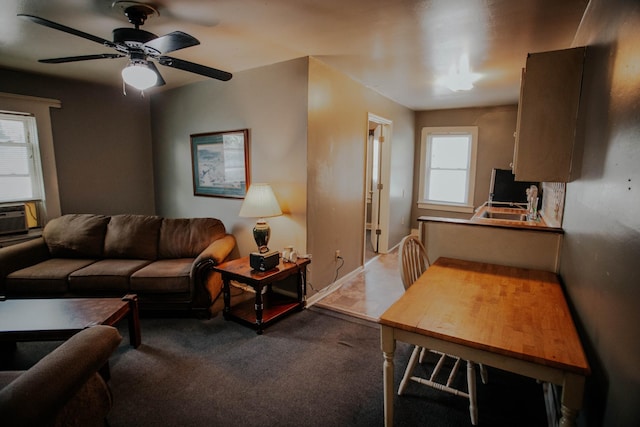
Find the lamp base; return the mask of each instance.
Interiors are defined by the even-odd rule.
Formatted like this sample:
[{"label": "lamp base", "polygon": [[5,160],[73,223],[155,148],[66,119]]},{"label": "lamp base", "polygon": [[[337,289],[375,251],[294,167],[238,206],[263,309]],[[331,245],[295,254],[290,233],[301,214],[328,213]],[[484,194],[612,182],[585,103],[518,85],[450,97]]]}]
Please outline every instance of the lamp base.
[{"label": "lamp base", "polygon": [[253,230],[254,239],[258,247],[259,252],[262,254],[269,252],[268,244],[270,237],[270,228],[268,224],[264,219],[257,220],[257,222]]}]

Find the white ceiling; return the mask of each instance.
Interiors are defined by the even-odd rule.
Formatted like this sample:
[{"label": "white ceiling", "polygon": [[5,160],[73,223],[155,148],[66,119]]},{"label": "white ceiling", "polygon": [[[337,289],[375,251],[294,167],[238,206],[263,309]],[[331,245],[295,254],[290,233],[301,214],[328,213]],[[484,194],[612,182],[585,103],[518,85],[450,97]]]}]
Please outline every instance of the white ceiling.
[{"label": "white ceiling", "polygon": [[[174,57],[235,73],[262,66],[305,56],[314,56],[385,96],[414,110],[420,110],[509,104],[517,102],[521,71],[528,53],[566,48],[571,46],[588,0],[157,0],[140,0],[156,6],[161,15],[149,19],[142,28],[160,36],[178,30],[188,33],[200,40],[200,45],[169,53]],[[110,40],[112,28],[131,27],[119,7],[112,8],[113,0],[2,0],[0,7],[0,66],[121,86],[120,72],[127,59],[107,59],[61,64],[40,64],[39,59],[115,52],[91,41],[33,23],[16,15],[20,13],[32,14]],[[471,91],[453,92],[438,85],[435,80],[466,54],[469,59],[471,70],[482,75]],[[151,90],[157,91],[207,79],[196,74],[157,65],[168,85]]]}]

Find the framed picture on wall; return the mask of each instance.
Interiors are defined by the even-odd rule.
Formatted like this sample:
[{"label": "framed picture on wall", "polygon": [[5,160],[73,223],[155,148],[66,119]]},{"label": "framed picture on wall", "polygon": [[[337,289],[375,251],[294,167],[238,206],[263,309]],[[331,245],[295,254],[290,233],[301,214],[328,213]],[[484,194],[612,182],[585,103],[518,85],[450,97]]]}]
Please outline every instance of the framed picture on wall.
[{"label": "framed picture on wall", "polygon": [[244,198],[250,182],[249,165],[249,138],[248,129],[241,130],[195,134],[190,135],[191,143],[194,195],[231,198]]}]

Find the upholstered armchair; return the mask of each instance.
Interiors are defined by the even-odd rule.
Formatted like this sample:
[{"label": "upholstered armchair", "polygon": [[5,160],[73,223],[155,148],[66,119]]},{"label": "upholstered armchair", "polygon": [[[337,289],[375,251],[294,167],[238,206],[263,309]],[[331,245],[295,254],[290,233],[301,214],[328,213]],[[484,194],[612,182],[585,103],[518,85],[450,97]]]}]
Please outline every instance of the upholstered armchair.
[{"label": "upholstered armchair", "polygon": [[5,427],[24,426],[104,426],[112,404],[112,395],[104,377],[108,374],[108,359],[122,339],[117,329],[109,326],[98,325],[83,330],[66,341],[26,371],[0,371],[0,423]]}]

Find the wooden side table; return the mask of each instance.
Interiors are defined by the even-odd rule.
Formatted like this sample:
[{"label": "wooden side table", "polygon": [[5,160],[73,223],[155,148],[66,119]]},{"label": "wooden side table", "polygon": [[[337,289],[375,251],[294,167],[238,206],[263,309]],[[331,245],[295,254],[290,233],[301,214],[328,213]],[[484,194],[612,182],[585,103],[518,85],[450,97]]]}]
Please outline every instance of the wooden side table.
[{"label": "wooden side table", "polygon": [[[298,259],[296,263],[279,261],[278,265],[272,270],[262,272],[251,269],[248,256],[229,261],[213,267],[214,270],[220,272],[223,280],[224,313],[224,319],[237,321],[242,324],[255,328],[258,334],[262,334],[265,327],[293,311],[301,311],[306,305],[306,266],[310,263],[310,259]],[[231,280],[246,284],[255,290],[255,301],[248,300],[231,307],[230,300],[230,295]],[[298,275],[297,292],[297,298],[290,297],[272,291],[272,285],[294,275]]]}]

